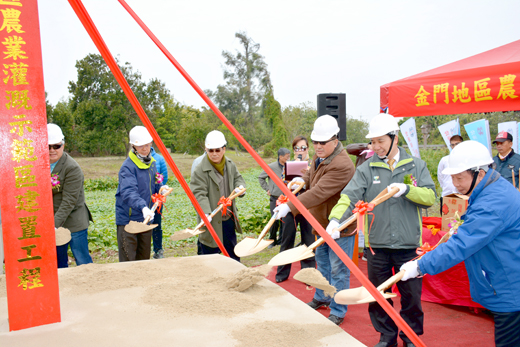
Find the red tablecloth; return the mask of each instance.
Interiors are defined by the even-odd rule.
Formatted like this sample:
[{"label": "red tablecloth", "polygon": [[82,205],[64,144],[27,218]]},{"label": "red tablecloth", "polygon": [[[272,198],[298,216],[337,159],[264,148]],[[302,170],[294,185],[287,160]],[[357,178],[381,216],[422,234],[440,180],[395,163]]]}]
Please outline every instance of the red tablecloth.
[{"label": "red tablecloth", "polygon": [[[465,266],[463,262],[439,274],[433,276],[425,275],[423,279],[422,300],[437,303],[464,306],[481,308],[482,306],[472,301],[470,296],[469,283]],[[441,217],[423,217],[423,243],[428,242],[433,248],[446,232],[440,231],[433,235],[431,229],[427,228],[427,225],[434,225],[435,228],[441,228]]]}]

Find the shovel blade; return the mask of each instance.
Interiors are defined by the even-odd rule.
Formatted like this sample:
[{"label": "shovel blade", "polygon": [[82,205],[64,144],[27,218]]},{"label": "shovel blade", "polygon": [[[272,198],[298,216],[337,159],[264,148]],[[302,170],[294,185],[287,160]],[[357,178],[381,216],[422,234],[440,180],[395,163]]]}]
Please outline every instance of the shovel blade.
[{"label": "shovel blade", "polygon": [[129,224],[125,226],[125,231],[129,233],[134,234],[146,232],[153,229],[158,226],[156,225],[158,224],[146,224],[138,222],[132,221],[131,220]]},{"label": "shovel blade", "polygon": [[274,242],[274,240],[259,240],[255,238],[246,237],[235,246],[234,251],[236,255],[240,257],[244,257],[260,252]]},{"label": "shovel blade", "polygon": [[302,256],[305,256],[308,251],[308,247],[303,245],[298,247],[281,252],[270,260],[268,264],[272,266],[279,266],[293,263],[299,261]]},{"label": "shovel blade", "polygon": [[[368,297],[358,301],[357,304],[361,304],[375,302],[377,301],[373,296],[369,294]],[[392,298],[397,296],[397,294],[391,293],[381,293],[385,299],[387,299]]]},{"label": "shovel blade", "polygon": [[[335,295],[334,299],[338,304],[347,305],[363,304],[366,303],[376,302],[376,300],[369,292],[365,287],[359,287],[357,288],[349,289],[340,291]],[[386,299],[396,297],[398,294],[390,293],[381,293]]]}]

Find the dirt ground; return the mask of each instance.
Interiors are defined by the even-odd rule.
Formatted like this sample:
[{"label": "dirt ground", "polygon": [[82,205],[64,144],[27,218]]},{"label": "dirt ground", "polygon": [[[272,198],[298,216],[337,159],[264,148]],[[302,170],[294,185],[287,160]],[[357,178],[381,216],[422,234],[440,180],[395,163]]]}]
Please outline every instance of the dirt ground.
[{"label": "dirt ground", "polygon": [[[126,157],[74,157],[84,172],[85,179],[91,179],[109,177],[117,177],[120,168]],[[251,168],[255,168],[259,167],[255,160],[247,153],[240,153],[239,155],[234,151],[227,151],[226,156],[230,158],[237,165],[238,169],[242,172]],[[193,155],[174,153],[170,155],[181,172],[184,178],[191,176],[191,166],[194,160],[199,155]],[[271,158],[263,158],[265,162],[269,164],[276,159]],[[174,175],[170,168],[168,169],[170,177],[174,177]]]}]

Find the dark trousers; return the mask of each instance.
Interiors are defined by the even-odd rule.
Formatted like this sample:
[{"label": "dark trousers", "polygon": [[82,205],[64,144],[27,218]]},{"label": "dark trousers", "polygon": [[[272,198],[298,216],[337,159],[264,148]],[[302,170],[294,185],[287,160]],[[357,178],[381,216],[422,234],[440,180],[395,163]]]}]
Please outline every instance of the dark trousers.
[{"label": "dark trousers", "polygon": [[[283,218],[283,230],[281,242],[280,252],[294,248],[294,244],[297,230],[297,224],[300,224],[300,232],[302,241],[307,247],[315,241],[315,237],[312,233],[312,227],[308,221],[300,213],[295,217],[289,212],[286,217]],[[276,280],[283,281],[289,277],[291,269],[291,263],[286,265],[278,266],[276,276]],[[315,268],[316,264],[315,257],[301,260],[301,268]]]},{"label": "dark trousers", "polygon": [[[232,217],[226,221],[223,221],[222,224],[223,240],[222,240],[224,247],[228,253],[231,258],[236,260],[240,263],[240,258],[235,254],[234,249],[237,243],[237,239],[235,231],[235,223]],[[200,255],[215,254],[222,253],[218,247],[209,247],[201,243],[200,240],[197,240],[197,254]]]},{"label": "dark trousers", "polygon": [[[156,253],[163,248],[162,245],[163,232],[162,229],[162,215],[157,212],[156,212],[154,217],[153,224],[157,224],[157,227],[153,229],[152,233],[153,245],[153,249],[155,253]],[[161,210],[161,214],[164,209],[162,206]]]},{"label": "dark trousers", "polygon": [[[367,252],[368,256],[368,276],[370,281],[377,287],[393,275],[392,270],[394,268],[395,273],[399,272],[401,265],[411,260],[417,256],[415,249],[398,249],[374,248],[374,256],[370,250]],[[401,306],[400,315],[418,336],[423,334],[423,322],[424,316],[421,304],[422,278],[415,278],[404,282],[402,281],[397,282],[397,286],[401,295]],[[377,302],[369,304],[369,313],[371,321],[375,329],[381,334],[380,339],[381,342],[395,343],[397,340],[398,332],[402,340],[408,343],[412,341],[401,331],[400,333],[397,326],[392,319]],[[393,301],[388,299],[389,303],[393,306]]]},{"label": "dark trousers", "polygon": [[520,312],[495,312],[491,311],[494,317],[495,327],[495,341],[496,347],[516,347],[520,346]]},{"label": "dark trousers", "polygon": [[[273,224],[270,229],[269,235],[269,239],[274,240],[273,244],[280,244],[282,238],[283,228],[283,224],[279,221],[281,220],[276,220]],[[272,196],[271,194],[270,199],[270,208],[271,216],[273,215],[273,211],[276,207],[276,202],[279,197],[277,196]],[[279,232],[279,236],[277,239],[277,231],[280,230]]]},{"label": "dark trousers", "polygon": [[152,230],[147,231],[142,233],[134,234],[129,233],[124,230],[125,225],[117,225],[117,236],[119,255],[119,261],[121,262],[139,260],[145,260],[150,259],[151,243],[152,234]]}]

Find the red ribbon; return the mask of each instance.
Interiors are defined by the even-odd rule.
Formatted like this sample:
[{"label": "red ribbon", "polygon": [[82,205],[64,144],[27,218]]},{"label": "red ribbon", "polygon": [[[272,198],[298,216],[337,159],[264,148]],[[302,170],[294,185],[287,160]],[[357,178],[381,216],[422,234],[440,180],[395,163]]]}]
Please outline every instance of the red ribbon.
[{"label": "red ribbon", "polygon": [[283,195],[279,196],[279,197],[276,202],[276,206],[278,206],[285,203],[288,203],[289,201],[288,197],[284,196],[286,195]]},{"label": "red ribbon", "polygon": [[422,247],[418,247],[416,250],[416,253],[420,256],[421,256],[435,249],[435,247],[430,246],[428,242],[425,242]]},{"label": "red ribbon", "polygon": [[[358,214],[357,221],[357,229],[358,233],[363,232],[364,234],[364,229],[365,215],[372,211],[375,207],[375,204],[371,203],[369,203],[359,200],[355,205],[355,207],[352,212],[353,214],[356,213]],[[369,229],[368,236],[369,239],[370,231],[370,230],[374,221],[374,217],[373,219]],[[368,245],[373,255],[375,253],[374,252],[370,246],[370,244],[368,240]]]},{"label": "red ribbon", "polygon": [[166,196],[163,195],[158,193],[156,193],[151,196],[152,201],[155,205],[156,201],[158,204],[156,211],[160,214],[162,213],[160,211],[163,204],[166,203]]},{"label": "red ribbon", "polygon": [[218,202],[218,205],[223,205],[222,212],[222,216],[227,215],[227,207],[233,206],[232,205],[232,200],[226,197],[222,196]]}]

